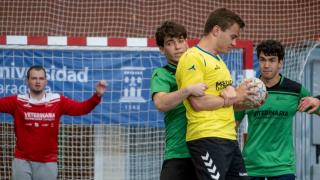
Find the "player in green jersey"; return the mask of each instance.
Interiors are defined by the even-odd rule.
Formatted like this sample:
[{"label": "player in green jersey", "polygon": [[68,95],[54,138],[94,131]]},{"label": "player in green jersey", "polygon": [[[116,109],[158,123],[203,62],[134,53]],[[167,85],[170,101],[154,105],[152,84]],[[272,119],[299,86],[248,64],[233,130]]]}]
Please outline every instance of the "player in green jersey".
[{"label": "player in green jersey", "polygon": [[309,92],[300,84],[287,78],[280,74],[280,70],[283,65],[283,60],[285,52],[284,48],[279,41],[271,40],[267,40],[260,43],[257,47],[257,54],[259,61],[259,66],[261,74],[260,78],[266,85],[268,93],[268,97],[263,105],[258,108],[239,112],[236,113],[236,120],[242,120],[246,113],[248,116],[248,124],[247,141],[243,150],[243,155],[247,171],[252,180],[265,180],[266,177],[269,180],[295,180],[295,154],[294,150],[292,128],[293,118],[297,111],[300,100],[305,96],[309,96]]},{"label": "player in green jersey", "polygon": [[160,178],[162,180],[196,180],[195,172],[185,140],[187,119],[186,121],[186,111],[182,101],[190,95],[197,96],[202,96],[207,87],[204,83],[189,86],[183,89],[178,90],[175,77],[175,72],[180,56],[187,50],[188,46],[186,39],[187,37],[186,29],[180,24],[170,21],[166,21],[156,30],[156,41],[161,53],[166,56],[168,64],[163,67],[155,69],[152,76],[151,83],[152,98],[157,109],[165,114],[164,120],[165,122],[165,148],[164,161],[162,167]]}]

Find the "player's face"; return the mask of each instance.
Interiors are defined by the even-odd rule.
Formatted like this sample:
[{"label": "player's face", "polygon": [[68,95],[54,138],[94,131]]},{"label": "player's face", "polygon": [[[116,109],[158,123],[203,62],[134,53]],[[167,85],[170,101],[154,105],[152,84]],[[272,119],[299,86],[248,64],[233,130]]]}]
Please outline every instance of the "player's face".
[{"label": "player's face", "polygon": [[27,78],[27,83],[30,90],[30,93],[35,94],[39,94],[43,93],[45,88],[47,84],[47,80],[45,76],[45,72],[43,70],[39,70],[33,69],[30,71],[30,75],[28,80]]},{"label": "player's face", "polygon": [[160,51],[166,56],[168,63],[170,63],[176,65],[178,64],[179,59],[183,53],[187,50],[188,46],[186,39],[185,39],[182,37],[178,38],[174,37],[166,37],[164,40],[164,47],[160,47]]},{"label": "player's face", "polygon": [[263,78],[270,81],[271,80],[272,80],[278,76],[280,72],[280,70],[282,66],[283,61],[278,58],[278,56],[273,56],[265,55],[262,51],[259,56],[259,62],[260,70],[262,78]]},{"label": "player's face", "polygon": [[233,48],[236,44],[236,40],[239,36],[240,32],[240,26],[236,23],[234,23],[234,24],[224,31],[221,30],[220,27],[218,27],[220,30],[218,30],[217,37],[217,49],[218,53],[225,53],[229,52],[231,48]]}]

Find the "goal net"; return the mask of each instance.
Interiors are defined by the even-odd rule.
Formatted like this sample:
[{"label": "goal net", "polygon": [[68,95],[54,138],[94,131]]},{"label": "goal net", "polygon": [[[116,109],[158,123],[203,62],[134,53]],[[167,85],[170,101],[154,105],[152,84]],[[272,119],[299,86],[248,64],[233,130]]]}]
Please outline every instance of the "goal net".
[{"label": "goal net", "polygon": [[[218,1],[172,1],[168,0],[128,1],[112,1],[106,0],[96,1],[76,0],[44,1],[2,0],[0,8],[0,96],[8,95],[27,91],[23,79],[26,68],[34,64],[40,64],[47,67],[49,80],[48,91],[58,92],[77,100],[84,100],[92,95],[96,81],[104,78],[110,83],[102,103],[90,115],[78,117],[62,117],[59,139],[59,179],[116,179],[145,180],[158,179],[161,167],[164,146],[163,115],[156,110],[150,98],[150,78],[153,69],[164,65],[165,59],[154,46],[154,42],[146,38],[154,37],[155,29],[165,20],[174,20],[186,26],[190,39],[199,39],[208,13],[217,8],[226,7],[238,13],[246,21],[246,26],[241,34],[241,39],[249,39],[253,41],[253,46],[265,39],[279,39],[286,47],[285,63],[281,74],[299,82],[303,82],[303,70],[311,51],[318,46],[320,23],[320,0],[298,1],[291,0],[275,1],[262,0]],[[8,115],[0,114],[0,179],[11,179],[11,164],[15,139],[12,118]],[[242,71],[250,67],[243,64],[245,52],[241,48],[233,50],[224,56],[236,84],[245,76],[253,76],[254,72]],[[304,156],[302,151],[297,150],[298,155],[297,164],[308,166],[312,160],[300,158]],[[296,130],[302,133],[307,121],[303,116],[301,121],[296,121]],[[304,168],[297,168],[297,179],[307,179],[303,174],[310,173]],[[250,55],[253,62],[252,68],[258,73],[256,54]],[[296,139],[296,144],[306,144],[307,139],[302,140]],[[132,49],[134,45],[146,47]],[[136,38],[131,41],[128,37]]]}]

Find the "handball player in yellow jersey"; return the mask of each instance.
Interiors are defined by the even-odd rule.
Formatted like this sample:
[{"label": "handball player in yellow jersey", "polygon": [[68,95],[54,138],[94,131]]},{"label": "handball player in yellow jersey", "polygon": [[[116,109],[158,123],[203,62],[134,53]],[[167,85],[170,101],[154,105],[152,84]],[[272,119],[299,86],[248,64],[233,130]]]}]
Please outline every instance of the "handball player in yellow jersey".
[{"label": "handball player in yellow jersey", "polygon": [[249,90],[254,86],[248,83],[244,84],[236,89],[232,85],[233,82],[229,71],[225,63],[219,55],[221,53],[227,53],[236,43],[236,39],[239,37],[240,29],[246,25],[241,18],[233,12],[224,8],[216,10],[210,14],[205,25],[204,34],[198,45],[187,50],[180,58],[176,73],[177,86],[181,89],[193,84],[205,83],[209,88],[205,91],[206,95],[199,97],[191,96],[184,102],[187,112],[187,118],[188,122],[187,127],[186,139],[193,163],[196,169],[197,178],[203,180],[215,180],[248,179],[247,173],[244,165],[243,160],[236,138],[234,111],[234,107],[236,108],[239,103],[245,100],[250,100],[249,95],[256,95]]}]

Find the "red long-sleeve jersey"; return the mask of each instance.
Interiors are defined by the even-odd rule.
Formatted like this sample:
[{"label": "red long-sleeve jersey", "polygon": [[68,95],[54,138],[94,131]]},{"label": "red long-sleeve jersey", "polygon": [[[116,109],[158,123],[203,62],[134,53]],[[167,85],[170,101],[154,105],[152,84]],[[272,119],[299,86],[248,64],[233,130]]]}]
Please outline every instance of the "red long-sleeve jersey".
[{"label": "red long-sleeve jersey", "polygon": [[0,112],[9,113],[14,117],[14,127],[16,138],[15,157],[21,159],[39,162],[57,162],[59,122],[62,115],[68,115],[77,116],[89,113],[94,107],[100,103],[101,98],[95,94],[90,98],[82,102],[75,101],[59,94],[52,93],[48,93],[39,101],[31,98],[29,94],[23,95],[8,96],[6,97],[0,98]]}]

